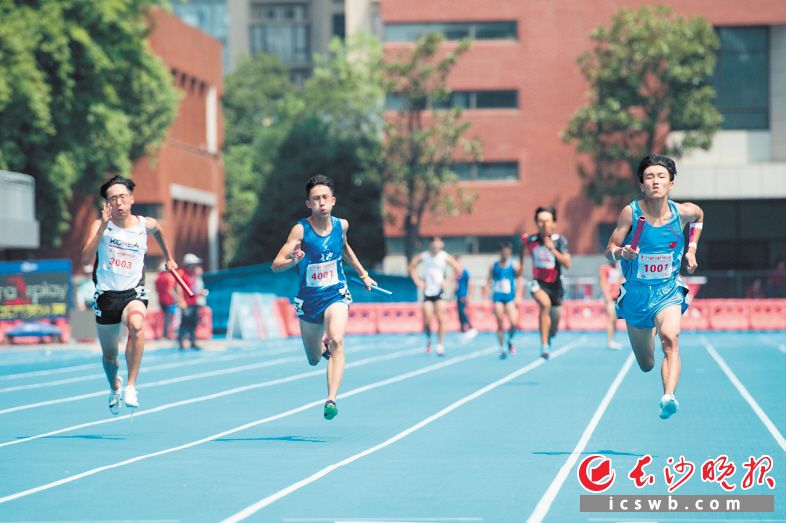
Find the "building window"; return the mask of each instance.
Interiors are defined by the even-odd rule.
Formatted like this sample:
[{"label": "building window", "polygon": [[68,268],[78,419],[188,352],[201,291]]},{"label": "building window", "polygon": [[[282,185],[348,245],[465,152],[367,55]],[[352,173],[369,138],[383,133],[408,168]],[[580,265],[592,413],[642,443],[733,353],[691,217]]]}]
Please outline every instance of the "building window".
[{"label": "building window", "polygon": [[517,21],[500,21],[498,22],[464,22],[442,23],[392,23],[384,25],[384,40],[388,42],[413,42],[423,35],[431,33],[442,33],[447,40],[459,40],[465,38],[480,40],[517,40]]},{"label": "building window", "polygon": [[721,42],[717,62],[713,76],[713,82],[716,92],[715,104],[723,116],[724,121],[722,125],[723,129],[769,129],[769,38],[767,27],[721,27],[716,29]]},{"label": "building window", "polygon": [[[485,90],[481,91],[452,91],[446,100],[432,100],[424,106],[431,110],[447,109],[451,108],[472,109],[513,109],[518,108],[518,92],[515,90]],[[403,97],[397,94],[388,94],[386,98],[386,110],[395,111],[404,108],[404,101]]]},{"label": "building window", "polygon": [[301,62],[307,62],[310,58],[309,29],[308,24],[285,24],[265,25],[255,24],[250,27],[250,44],[252,53],[261,51],[276,55],[286,63]]},{"label": "building window", "polygon": [[345,38],[345,14],[332,14],[332,35],[341,38],[343,41]]},{"label": "building window", "polygon": [[490,162],[458,163],[454,164],[453,168],[460,180],[469,181],[510,180],[518,180],[518,162],[514,161],[510,162]]}]

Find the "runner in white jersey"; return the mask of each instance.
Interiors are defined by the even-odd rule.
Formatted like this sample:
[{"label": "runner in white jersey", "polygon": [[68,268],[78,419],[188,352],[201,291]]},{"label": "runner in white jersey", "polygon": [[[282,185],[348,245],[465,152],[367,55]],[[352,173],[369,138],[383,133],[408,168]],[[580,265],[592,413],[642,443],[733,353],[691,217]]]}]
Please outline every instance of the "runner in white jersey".
[{"label": "runner in white jersey", "polygon": [[[82,253],[83,264],[94,263],[93,279],[96,285],[96,292],[93,305],[96,317],[98,337],[103,353],[103,365],[110,387],[109,407],[112,414],[118,415],[122,400],[131,409],[137,408],[139,404],[136,388],[136,381],[144,349],[144,322],[148,300],[144,284],[144,260],[147,250],[147,234],[152,234],[160,246],[168,269],[178,268],[168,249],[160,223],[151,218],[133,215],[130,210],[134,202],[133,192],[135,185],[132,180],[117,175],[101,186],[100,194],[106,200],[100,217],[92,226]],[[124,394],[122,390],[122,379],[118,374],[118,341],[121,323],[127,326],[129,333],[126,349],[128,379]]]},{"label": "runner in white jersey", "polygon": [[[461,267],[454,257],[444,251],[444,243],[440,237],[433,237],[430,243],[429,250],[414,256],[409,265],[409,272],[412,279],[417,286],[423,290],[423,311],[424,329],[427,339],[426,353],[431,351],[431,326],[432,318],[436,316],[438,327],[438,342],[436,350],[437,355],[444,356],[444,329],[446,305],[445,300],[445,286],[447,266],[451,266],[458,276],[461,272]],[[423,278],[419,277],[416,270],[419,263],[422,263],[424,269]]]}]

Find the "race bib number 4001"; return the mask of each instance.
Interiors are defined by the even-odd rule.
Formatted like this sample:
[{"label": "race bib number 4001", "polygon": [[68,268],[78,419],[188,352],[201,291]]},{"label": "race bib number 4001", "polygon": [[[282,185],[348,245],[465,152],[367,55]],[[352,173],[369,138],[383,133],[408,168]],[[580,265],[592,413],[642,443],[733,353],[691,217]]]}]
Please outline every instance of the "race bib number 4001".
[{"label": "race bib number 4001", "polygon": [[665,254],[640,254],[638,258],[638,268],[637,277],[640,279],[664,279],[670,277],[672,270],[672,254],[669,253]]},{"label": "race bib number 4001", "polygon": [[325,287],[337,284],[339,283],[337,268],[337,260],[331,260],[333,261],[315,264],[309,264],[307,268],[306,279],[306,283],[308,287]]}]

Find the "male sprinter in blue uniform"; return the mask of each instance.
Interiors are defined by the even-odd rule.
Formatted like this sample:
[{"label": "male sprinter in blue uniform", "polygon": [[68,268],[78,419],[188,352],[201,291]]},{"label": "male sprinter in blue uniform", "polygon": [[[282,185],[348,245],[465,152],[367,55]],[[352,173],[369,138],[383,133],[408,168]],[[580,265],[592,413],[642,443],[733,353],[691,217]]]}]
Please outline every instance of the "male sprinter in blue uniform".
[{"label": "male sprinter in blue uniform", "polygon": [[[605,254],[610,261],[620,260],[625,279],[617,303],[617,315],[626,321],[629,338],[640,368],[647,373],[654,367],[654,329],[661,340],[664,357],[661,368],[663,395],[659,403],[661,419],[667,419],[678,411],[679,404],[674,395],[681,369],[678,344],[681,327],[681,316],[688,306],[686,299],[687,287],[678,277],[684,249],[683,227],[690,223],[690,241],[685,256],[688,272],[693,273],[697,267],[696,256],[697,244],[703,224],[703,210],[693,203],[679,204],[667,199],[674,184],[676,169],[674,161],[668,157],[650,154],[643,158],[638,166],[637,173],[644,198],[633,201],[620,212],[617,225],[610,238]],[[641,216],[647,218],[636,250],[631,247],[635,226]]]},{"label": "male sprinter in blue uniform", "polygon": [[[521,285],[515,284],[520,276],[520,264],[513,259],[511,241],[500,242],[500,259],[494,262],[490,270],[487,289],[491,289],[494,311],[498,325],[497,334],[499,346],[499,359],[505,359],[508,354],[515,355],[515,349],[512,343],[518,321],[518,314],[517,303],[520,296]],[[507,347],[507,354],[504,348],[504,329],[506,316],[509,324]]]},{"label": "male sprinter in blue uniform", "polygon": [[[272,264],[272,272],[281,272],[297,266],[299,279],[299,291],[294,300],[307,359],[312,366],[317,365],[324,354],[328,362],[327,376],[328,386],[328,396],[324,408],[324,418],[330,420],[339,413],[335,402],[345,365],[344,340],[348,318],[348,307],[352,300],[342,265],[345,259],[356,271],[368,290],[376,283],[363,268],[347,241],[348,220],[330,216],[336,201],[333,182],[327,176],[317,175],[309,179],[306,185],[306,205],[310,210],[310,215],[293,226],[285,243],[280,250]],[[327,346],[322,342],[325,332],[328,340]]]}]

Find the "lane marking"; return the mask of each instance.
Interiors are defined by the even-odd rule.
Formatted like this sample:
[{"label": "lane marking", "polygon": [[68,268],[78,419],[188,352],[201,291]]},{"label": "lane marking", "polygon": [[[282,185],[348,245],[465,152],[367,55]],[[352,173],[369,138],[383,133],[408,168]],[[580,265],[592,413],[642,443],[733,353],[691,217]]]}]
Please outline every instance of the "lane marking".
[{"label": "lane marking", "polygon": [[529,517],[526,523],[541,523],[545,517],[573,467],[586,447],[593,433],[611,401],[632,365],[634,360],[634,355],[630,353],[609,387],[574,449],[553,480]]},{"label": "lane marking", "polygon": [[759,405],[747,389],[737,377],[722,357],[718,353],[712,344],[708,341],[706,337],[702,335],[702,341],[707,351],[719,366],[743,398],[749,405],[784,452],[786,452],[786,440],[780,431]]},{"label": "lane marking", "polygon": [[[173,447],[154,452],[133,457],[122,461],[92,469],[35,487],[1,497],[0,504],[25,497],[85,478],[105,471],[120,468],[141,461],[184,450],[228,436],[247,429],[272,422],[323,405],[323,398],[283,412],[247,423],[206,437]],[[450,358],[442,362],[365,385],[339,395],[338,398],[346,398],[442,369],[489,354],[494,353],[498,350],[496,344],[467,355]]]},{"label": "lane marking", "polygon": [[[454,402],[437,412],[382,442],[365,450],[325,467],[313,474],[282,489],[248,506],[223,520],[223,523],[233,523],[242,521],[266,507],[339,469],[387,447],[401,440],[468,403],[536,368],[547,363],[542,358],[538,359]],[[551,359],[556,359],[583,341],[585,336],[551,353]],[[496,346],[493,350],[497,350]]]}]

